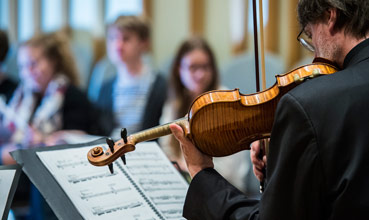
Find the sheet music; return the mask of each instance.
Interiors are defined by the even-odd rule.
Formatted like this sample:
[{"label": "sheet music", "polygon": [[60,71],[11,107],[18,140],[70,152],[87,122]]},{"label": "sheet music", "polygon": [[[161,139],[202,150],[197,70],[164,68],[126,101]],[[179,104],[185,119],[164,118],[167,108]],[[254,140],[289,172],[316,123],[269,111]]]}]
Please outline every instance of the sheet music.
[{"label": "sheet music", "polygon": [[61,150],[37,152],[38,156],[60,185],[76,207],[84,219],[123,219],[148,220],[160,219],[160,216],[151,208],[149,203],[141,196],[139,191],[135,187],[125,176],[124,172],[119,165],[114,167],[114,173],[111,175],[107,167],[96,167],[90,164],[87,159],[87,152],[95,146],[87,146],[89,147],[74,148]]},{"label": "sheet music", "polygon": [[0,214],[1,216],[4,212],[5,208],[9,195],[13,181],[13,180],[15,176],[16,170],[0,170],[0,210]]},{"label": "sheet music", "polygon": [[[145,142],[137,145],[135,151],[126,154],[127,164],[125,167],[142,189],[164,216],[167,219],[184,219],[182,216],[182,212],[186,194],[188,189],[188,184],[167,158],[156,142]],[[120,160],[119,163],[123,164]]]},{"label": "sheet music", "polygon": [[[114,173],[111,175],[107,166],[101,167],[92,166],[87,159],[87,153],[93,146],[60,150],[37,152],[38,156],[52,174],[71,200],[81,214],[86,219],[172,219],[183,219],[182,214],[183,206],[188,187],[187,183],[167,158],[158,145],[154,142],[138,143],[135,151],[126,154],[127,162],[127,166],[123,165],[121,160],[114,161]],[[97,146],[101,146],[107,149],[107,145],[102,144]]]}]

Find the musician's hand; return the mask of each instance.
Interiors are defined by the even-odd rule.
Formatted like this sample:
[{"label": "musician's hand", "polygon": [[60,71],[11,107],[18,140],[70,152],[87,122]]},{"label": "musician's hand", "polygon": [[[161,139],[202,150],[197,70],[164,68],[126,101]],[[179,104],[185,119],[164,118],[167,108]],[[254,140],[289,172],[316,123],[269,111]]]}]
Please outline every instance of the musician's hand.
[{"label": "musician's hand", "polygon": [[259,159],[260,147],[260,141],[256,141],[251,144],[251,147],[250,154],[252,165],[253,163],[253,170],[254,174],[259,181],[261,181],[264,179],[264,175],[262,170],[264,169],[267,163],[267,159],[265,154],[263,157],[263,160]]},{"label": "musician's hand", "polygon": [[176,139],[180,142],[181,147],[187,166],[191,177],[193,178],[197,173],[206,168],[213,168],[214,166],[212,159],[213,158],[209,156],[204,154],[197,149],[189,139],[184,136],[184,133],[182,129],[179,125],[175,124],[171,124],[170,127],[171,130]]}]

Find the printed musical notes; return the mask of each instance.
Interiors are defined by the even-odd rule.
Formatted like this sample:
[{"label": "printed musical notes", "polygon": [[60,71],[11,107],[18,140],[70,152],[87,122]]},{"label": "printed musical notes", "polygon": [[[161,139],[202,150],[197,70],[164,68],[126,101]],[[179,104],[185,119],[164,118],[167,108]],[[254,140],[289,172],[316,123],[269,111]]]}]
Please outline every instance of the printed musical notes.
[{"label": "printed musical notes", "polygon": [[37,152],[37,155],[53,175],[81,214],[85,219],[136,219],[140,220],[155,219],[161,219],[141,195],[139,191],[134,186],[125,176],[120,169],[116,169],[112,175],[106,167],[96,167],[89,164],[86,157],[87,153],[91,146],[86,147],[61,150]]},{"label": "printed musical notes", "polygon": [[[50,171],[81,214],[86,219],[132,219],[143,220],[166,219],[183,219],[182,215],[182,211],[186,193],[188,188],[188,184],[170,162],[160,148],[155,142],[138,143],[135,151],[126,154],[127,162],[126,166],[119,160],[114,162],[115,169],[113,174],[110,173],[107,167],[98,167],[90,165],[87,160],[87,151],[95,146],[37,152],[38,156],[44,164]],[[101,147],[107,148],[107,144],[102,144]]]},{"label": "printed musical notes", "polygon": [[86,181],[94,179],[103,178],[107,178],[112,176],[117,175],[117,173],[113,173],[113,174],[105,172],[98,172],[96,173],[88,173],[79,175],[73,174],[67,175],[67,178],[68,182],[75,184],[77,183]]},{"label": "printed musical notes", "polygon": [[127,159],[127,169],[134,179],[157,208],[163,214],[166,219],[183,219],[182,214],[183,206],[188,188],[188,184],[171,163],[164,154],[157,146],[156,142],[148,142],[143,145],[139,144],[134,152],[126,155]]},{"label": "printed musical notes", "polygon": [[117,184],[115,183],[111,183],[113,184],[109,184],[109,189],[108,189],[105,191],[100,191],[97,192],[92,189],[87,189],[80,191],[80,198],[84,200],[87,200],[91,198],[98,197],[105,195],[113,194],[117,194],[123,191],[127,191],[132,190],[131,187],[124,187],[116,186]]},{"label": "printed musical notes", "polygon": [[139,207],[141,207],[143,204],[140,202],[130,202],[125,204],[117,206],[118,207],[104,206],[95,207],[94,206],[93,211],[94,214],[99,216],[105,214],[113,212],[120,210],[133,209]]}]

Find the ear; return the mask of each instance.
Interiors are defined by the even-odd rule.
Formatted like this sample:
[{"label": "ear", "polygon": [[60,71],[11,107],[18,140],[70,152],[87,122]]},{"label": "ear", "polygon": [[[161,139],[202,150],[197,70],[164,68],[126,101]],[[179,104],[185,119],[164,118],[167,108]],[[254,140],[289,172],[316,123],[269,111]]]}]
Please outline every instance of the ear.
[{"label": "ear", "polygon": [[337,17],[337,9],[335,8],[331,8],[327,10],[327,16],[328,14],[327,19],[328,19],[327,22],[329,33],[332,35],[334,35],[337,31],[335,27],[336,27]]}]

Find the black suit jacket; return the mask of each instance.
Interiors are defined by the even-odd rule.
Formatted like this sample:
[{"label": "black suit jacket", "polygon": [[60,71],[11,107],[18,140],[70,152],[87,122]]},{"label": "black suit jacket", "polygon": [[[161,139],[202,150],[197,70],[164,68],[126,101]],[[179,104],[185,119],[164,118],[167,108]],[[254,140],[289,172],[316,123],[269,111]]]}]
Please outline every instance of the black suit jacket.
[{"label": "black suit jacket", "polygon": [[189,188],[184,209],[184,216],[189,219],[313,219],[369,219],[369,62],[369,38],[352,49],[345,59],[344,70],[308,81],[302,84],[283,96],[278,105],[272,131],[267,170],[267,185],[260,201],[248,199],[228,183],[212,169],[205,169],[195,176]]}]

